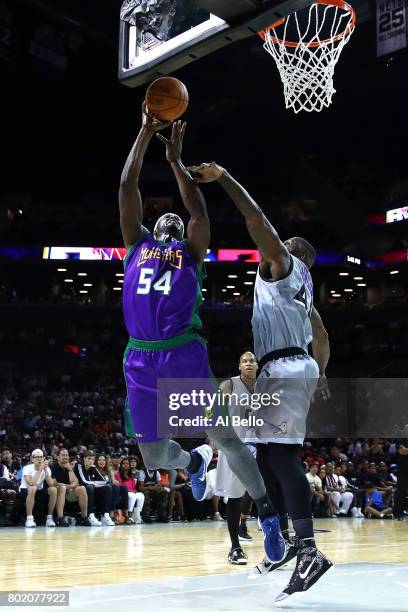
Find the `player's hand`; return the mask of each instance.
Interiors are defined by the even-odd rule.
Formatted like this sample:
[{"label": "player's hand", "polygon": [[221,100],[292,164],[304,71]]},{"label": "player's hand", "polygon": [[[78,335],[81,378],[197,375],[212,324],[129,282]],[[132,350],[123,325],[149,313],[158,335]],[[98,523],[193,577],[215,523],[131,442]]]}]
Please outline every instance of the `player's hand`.
[{"label": "player's hand", "polygon": [[142,124],[145,129],[154,133],[170,126],[173,121],[166,121],[168,122],[158,120],[154,116],[150,114],[147,107],[146,102],[143,102],[142,107]]},{"label": "player's hand", "polygon": [[175,162],[180,161],[181,157],[182,148],[186,127],[186,122],[179,121],[173,122],[172,134],[170,139],[166,139],[165,137],[160,134],[157,134],[157,138],[163,142],[166,146],[166,157],[169,162]]},{"label": "player's hand", "polygon": [[331,395],[327,379],[325,374],[321,374],[319,377],[316,390],[313,397],[312,396],[312,401],[313,403],[316,399],[316,398],[320,396],[324,401],[326,401],[331,398]]},{"label": "player's hand", "polygon": [[194,179],[198,183],[208,183],[217,181],[224,174],[224,169],[215,162],[209,163],[203,163],[198,166],[192,166],[185,168],[190,172]]}]

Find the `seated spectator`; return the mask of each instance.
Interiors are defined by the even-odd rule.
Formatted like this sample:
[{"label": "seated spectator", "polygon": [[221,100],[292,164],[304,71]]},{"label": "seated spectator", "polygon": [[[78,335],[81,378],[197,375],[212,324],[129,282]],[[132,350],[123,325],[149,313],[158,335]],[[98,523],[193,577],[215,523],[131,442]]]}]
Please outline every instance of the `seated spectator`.
[{"label": "seated spectator", "polygon": [[[37,527],[33,515],[33,510],[36,504],[43,506],[48,506],[48,513],[46,519],[46,527],[55,527],[55,523],[53,519],[53,513],[55,508],[57,497],[57,489],[54,485],[54,481],[51,475],[51,471],[41,449],[35,449],[31,455],[32,463],[25,465],[22,471],[22,477],[20,487],[20,496],[25,500],[27,517],[25,524],[26,527]],[[48,489],[44,487],[44,481],[48,485]]]},{"label": "seated spectator", "polygon": [[326,475],[324,483],[324,489],[329,495],[329,507],[331,507],[332,516],[346,516],[353,500],[353,494],[345,489],[344,483],[339,483],[339,479],[333,468],[333,464],[329,463],[326,466]]},{"label": "seated spectator", "polygon": [[384,518],[392,514],[393,510],[392,507],[385,505],[383,495],[372,483],[368,481],[364,484],[364,488],[366,495],[365,499],[365,503],[364,514],[369,518],[372,516],[379,518]]},{"label": "seated spectator", "polygon": [[[126,487],[128,492],[128,507],[130,522],[134,522],[141,525],[142,521],[141,513],[145,503],[145,497],[144,492],[137,492],[137,480],[134,473],[130,470],[130,460],[126,457],[122,459],[118,472],[114,472],[114,476],[120,485]],[[138,473],[143,475],[143,472]],[[133,511],[134,513],[134,521],[133,518]]]},{"label": "seated spectator", "polygon": [[143,516],[143,521],[148,523],[152,522],[152,515],[157,513],[157,520],[160,522],[168,522],[168,494],[162,486],[160,474],[158,470],[148,470],[144,468],[139,471],[139,484],[140,490],[145,496],[145,502]]},{"label": "seated spectator", "polygon": [[[348,465],[343,463],[335,468],[335,473],[338,478],[338,484],[341,488],[344,493],[352,493],[352,501],[349,507],[353,506],[351,509],[351,513],[354,518],[364,518],[364,514],[361,512],[361,508],[364,502],[363,496],[363,492],[349,482],[346,477],[342,472],[345,472],[344,465]],[[346,516],[347,512],[340,512],[338,516]],[[342,510],[346,510],[346,506],[343,502]]]},{"label": "seated spectator", "polygon": [[[84,456],[83,463],[77,464],[74,469],[75,474],[81,485],[85,486],[88,498],[88,519],[91,526],[114,526],[115,524],[110,517],[109,513],[112,502],[112,488],[95,466],[95,453],[92,451],[87,451]],[[101,522],[95,517],[95,509],[100,507]]]},{"label": "seated spectator", "polygon": [[1,452],[1,456],[0,460],[2,464],[6,467],[10,476],[16,476],[18,471],[21,467],[21,461],[18,460],[18,458],[13,459],[13,455],[8,447],[3,447]]},{"label": "seated spectator", "polygon": [[368,471],[369,467],[369,460],[365,459],[358,463],[358,464],[356,472],[357,484],[362,490],[365,482],[369,481],[369,475]]},{"label": "seated spectator", "polygon": [[127,486],[120,484],[113,474],[111,465],[108,460],[107,456],[103,454],[98,454],[96,457],[96,466],[105,479],[107,483],[111,484],[112,488],[112,503],[110,515],[113,521],[117,524],[123,524],[121,523],[131,524],[135,523],[128,513],[129,497]]},{"label": "seated spectator", "polygon": [[319,517],[325,517],[329,501],[328,495],[322,490],[322,482],[320,478],[317,474],[319,467],[318,463],[313,463],[310,467],[306,475],[310,488],[311,503],[312,515]]},{"label": "seated spectator", "polygon": [[63,527],[67,527],[71,524],[64,515],[64,508],[66,503],[78,502],[81,514],[81,525],[91,525],[87,517],[88,500],[86,488],[82,485],[80,485],[71,463],[68,451],[64,448],[58,448],[56,461],[51,465],[51,475],[54,480],[54,484],[57,488],[57,501],[56,505],[57,513],[57,526]]},{"label": "seated spectator", "polygon": [[120,466],[120,463],[123,458],[123,455],[120,453],[113,453],[111,457],[111,462],[112,472],[114,473],[118,471]]},{"label": "seated spectator", "polygon": [[384,476],[378,472],[376,464],[372,462],[369,464],[368,473],[368,480],[382,493],[384,497],[384,501],[387,506],[391,504],[391,500],[393,491],[393,487],[387,484],[387,475]]}]

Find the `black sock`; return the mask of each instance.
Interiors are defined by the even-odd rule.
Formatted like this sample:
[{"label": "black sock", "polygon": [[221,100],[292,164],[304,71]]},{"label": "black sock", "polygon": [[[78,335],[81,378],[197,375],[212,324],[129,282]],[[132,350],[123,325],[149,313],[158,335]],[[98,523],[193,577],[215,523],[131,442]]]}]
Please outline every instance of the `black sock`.
[{"label": "black sock", "polygon": [[267,517],[277,515],[267,493],[264,497],[254,500],[256,504],[258,511],[258,515],[261,521]]},{"label": "black sock", "polygon": [[294,530],[297,537],[301,539],[310,538],[314,539],[313,523],[312,519],[307,518],[303,519],[292,520]]},{"label": "black sock", "polygon": [[[284,515],[280,515],[280,526],[283,536],[284,534],[285,539],[289,539],[289,529],[288,514],[282,514]],[[287,534],[287,538],[285,534],[285,532]]]},{"label": "black sock", "polygon": [[226,507],[226,512],[227,524],[230,537],[231,541],[231,548],[234,549],[240,547],[238,533],[240,518],[240,498],[229,498]]},{"label": "black sock", "polygon": [[201,454],[200,456],[199,453],[193,453],[195,454],[190,454],[190,462],[186,468],[189,472],[193,474],[197,472],[199,470],[202,460]]}]

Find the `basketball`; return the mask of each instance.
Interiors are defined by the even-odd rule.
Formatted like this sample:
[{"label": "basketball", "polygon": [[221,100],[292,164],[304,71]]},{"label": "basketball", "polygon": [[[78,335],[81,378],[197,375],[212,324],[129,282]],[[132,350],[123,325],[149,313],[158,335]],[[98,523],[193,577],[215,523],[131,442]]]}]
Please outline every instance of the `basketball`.
[{"label": "basketball", "polygon": [[157,119],[163,121],[175,120],[182,116],[188,107],[189,97],[186,86],[179,80],[173,77],[163,77],[156,80],[148,87],[145,98],[148,111]]}]

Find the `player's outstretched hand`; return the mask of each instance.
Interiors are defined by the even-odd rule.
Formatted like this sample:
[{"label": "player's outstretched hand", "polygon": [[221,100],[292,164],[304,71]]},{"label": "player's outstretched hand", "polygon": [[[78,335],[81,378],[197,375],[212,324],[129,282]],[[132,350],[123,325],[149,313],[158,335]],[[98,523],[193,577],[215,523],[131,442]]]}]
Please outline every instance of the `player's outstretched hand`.
[{"label": "player's outstretched hand", "polygon": [[312,402],[316,400],[317,397],[321,397],[324,401],[326,401],[331,398],[331,395],[327,379],[325,375],[326,374],[321,374],[319,377],[317,385],[316,390],[313,397],[312,398]]},{"label": "player's outstretched hand", "polygon": [[224,173],[224,169],[215,162],[209,163],[203,163],[198,166],[191,166],[186,168],[190,173],[194,179],[197,183],[208,183],[217,181]]},{"label": "player's outstretched hand", "polygon": [[170,139],[167,139],[160,134],[157,134],[157,136],[166,146],[166,157],[169,162],[173,162],[180,161],[181,157],[182,148],[186,127],[186,122],[179,121],[173,122],[172,134]]},{"label": "player's outstretched hand", "polygon": [[152,115],[148,111],[147,107],[146,102],[143,102],[142,107],[142,121],[143,127],[152,132],[156,132],[166,128],[171,125],[172,121],[161,121],[157,119]]}]

